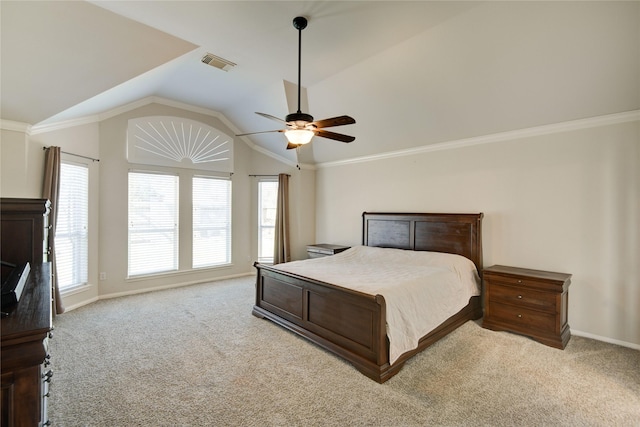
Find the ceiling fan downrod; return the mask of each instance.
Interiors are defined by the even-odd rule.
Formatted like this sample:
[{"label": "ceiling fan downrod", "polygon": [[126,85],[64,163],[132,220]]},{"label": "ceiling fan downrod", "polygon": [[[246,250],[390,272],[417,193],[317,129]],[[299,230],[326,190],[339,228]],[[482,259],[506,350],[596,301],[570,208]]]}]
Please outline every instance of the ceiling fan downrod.
[{"label": "ceiling fan downrod", "polygon": [[307,18],[300,16],[293,19],[293,26],[299,31],[298,56],[298,105],[297,112],[290,114],[286,116],[286,121],[289,122],[303,121],[308,122],[313,122],[313,116],[305,113],[302,113],[301,108],[301,42],[302,44],[301,38],[302,30],[306,28],[308,23]]}]

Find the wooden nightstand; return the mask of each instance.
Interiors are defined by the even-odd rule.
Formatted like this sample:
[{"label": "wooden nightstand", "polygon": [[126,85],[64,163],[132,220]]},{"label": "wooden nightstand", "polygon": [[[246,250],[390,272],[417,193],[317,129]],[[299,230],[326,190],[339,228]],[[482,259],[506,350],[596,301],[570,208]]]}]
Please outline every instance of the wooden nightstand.
[{"label": "wooden nightstand", "polygon": [[333,255],[341,252],[346,250],[350,248],[349,246],[336,245],[330,244],[317,244],[313,245],[307,245],[307,251],[309,258],[316,258]]},{"label": "wooden nightstand", "polygon": [[544,344],[557,348],[564,349],[570,338],[570,329],[568,323],[568,288],[570,284],[571,274],[558,273],[495,265],[483,270],[484,292],[484,317],[482,326],[489,329],[514,332],[526,335]]}]

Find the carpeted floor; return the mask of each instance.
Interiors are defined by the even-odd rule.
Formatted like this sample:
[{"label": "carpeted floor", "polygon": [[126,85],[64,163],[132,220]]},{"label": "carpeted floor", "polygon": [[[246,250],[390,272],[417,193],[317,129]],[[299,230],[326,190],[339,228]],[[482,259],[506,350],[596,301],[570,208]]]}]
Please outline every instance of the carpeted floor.
[{"label": "carpeted floor", "polygon": [[411,426],[442,425],[450,426],[507,425],[627,426],[640,425],[640,351],[573,336],[565,351],[550,348],[522,336],[483,329],[471,321],[409,361],[397,375],[381,386],[355,370],[351,365],[269,322],[251,316],[255,278],[250,277],[101,301],[56,317],[54,338],[50,343],[54,373],[48,414],[54,426]]}]

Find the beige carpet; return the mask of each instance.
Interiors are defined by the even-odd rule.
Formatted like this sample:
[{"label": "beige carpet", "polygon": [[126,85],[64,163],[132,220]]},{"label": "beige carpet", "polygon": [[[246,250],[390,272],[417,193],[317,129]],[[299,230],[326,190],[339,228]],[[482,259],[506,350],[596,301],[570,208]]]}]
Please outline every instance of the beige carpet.
[{"label": "beige carpet", "polygon": [[564,351],[550,348],[521,336],[482,329],[477,323],[471,321],[409,361],[396,377],[381,385],[373,382],[340,359],[269,322],[251,316],[255,279],[250,277],[103,301],[57,316],[51,348],[54,373],[50,399],[49,414],[54,426],[409,426],[444,425],[451,426],[506,425],[629,426],[640,425],[640,352],[575,336]]}]

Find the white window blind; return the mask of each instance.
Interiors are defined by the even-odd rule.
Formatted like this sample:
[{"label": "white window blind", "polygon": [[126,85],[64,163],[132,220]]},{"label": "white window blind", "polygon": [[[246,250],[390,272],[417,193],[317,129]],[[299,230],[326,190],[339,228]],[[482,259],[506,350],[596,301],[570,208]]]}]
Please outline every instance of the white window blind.
[{"label": "white window blind", "polygon": [[195,268],[231,264],[231,181],[227,179],[204,177],[194,177],[192,186],[193,196],[192,204],[193,208],[193,234],[192,267]]},{"label": "white window blind", "polygon": [[60,172],[60,188],[56,229],[54,240],[58,285],[61,290],[67,289],[85,284],[88,276],[88,169],[86,165],[62,162]]},{"label": "white window blind", "polygon": [[178,176],[158,173],[129,172],[129,188],[128,201],[129,205],[128,222],[128,275],[133,276],[178,270]]},{"label": "white window blind", "polygon": [[273,180],[260,180],[258,183],[258,206],[259,210],[258,215],[258,262],[272,263],[274,254],[274,236],[277,205],[278,182]]}]

